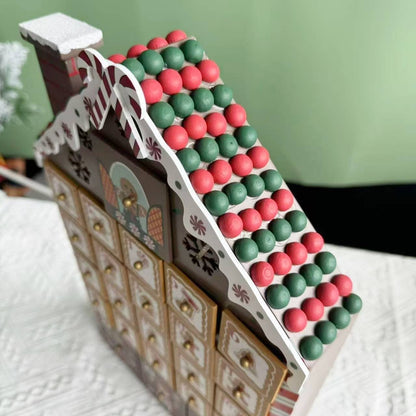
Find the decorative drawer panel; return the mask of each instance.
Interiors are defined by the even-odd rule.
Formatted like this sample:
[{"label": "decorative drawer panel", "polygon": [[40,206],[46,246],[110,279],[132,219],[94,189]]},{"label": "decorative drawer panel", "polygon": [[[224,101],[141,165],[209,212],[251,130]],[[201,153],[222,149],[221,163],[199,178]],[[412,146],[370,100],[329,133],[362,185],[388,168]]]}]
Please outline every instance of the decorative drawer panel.
[{"label": "decorative drawer panel", "polygon": [[212,356],[213,350],[209,349],[205,342],[196,336],[193,331],[188,328],[183,322],[179,320],[171,310],[169,310],[169,322],[170,336],[172,341],[175,345],[177,350],[181,352],[185,357],[199,366],[201,371],[205,374],[211,374],[212,370],[211,366],[213,361]]},{"label": "decorative drawer panel", "polygon": [[95,311],[98,315],[101,321],[106,325],[110,327],[114,327],[114,320],[111,308],[109,303],[105,301],[95,289],[88,285],[86,285],[87,293],[91,303]]},{"label": "decorative drawer panel", "polygon": [[175,350],[175,368],[176,374],[189,383],[206,401],[211,402],[213,401],[213,394],[214,386],[213,382],[210,377],[205,374],[201,374],[197,366],[187,359],[184,356],[177,347]]},{"label": "decorative drawer panel", "polygon": [[130,269],[133,274],[141,281],[156,293],[159,297],[164,298],[163,269],[163,262],[134,237],[121,227],[119,227],[124,258],[126,267]]},{"label": "decorative drawer panel", "polygon": [[180,271],[175,267],[165,263],[165,274],[167,302],[171,307],[189,326],[193,328],[209,347],[214,346],[215,340],[216,321],[217,311],[217,305],[202,291],[193,283]]},{"label": "decorative drawer panel", "polygon": [[126,270],[122,264],[107,250],[93,239],[92,241],[98,268],[102,274],[106,286],[111,285],[115,286],[118,290],[120,292],[127,295],[129,293],[126,272]]},{"label": "decorative drawer panel", "polygon": [[197,416],[211,416],[212,406],[205,401],[188,383],[179,377],[176,377],[176,388],[178,393],[188,406],[190,414]]},{"label": "decorative drawer panel", "polygon": [[218,353],[216,353],[215,378],[215,382],[231,397],[244,409],[252,416],[257,416],[266,415],[271,401],[273,397],[266,398],[257,391],[251,384],[246,381],[245,377],[241,374],[225,359]]},{"label": "decorative drawer panel", "polygon": [[122,315],[129,323],[131,325],[135,327],[136,326],[136,322],[133,305],[132,304],[125,295],[120,293],[115,287],[111,285],[107,285],[107,289],[108,299],[112,307],[113,311],[116,311]]},{"label": "decorative drawer panel", "polygon": [[285,377],[287,370],[285,366],[259,340],[229,311],[225,310],[222,314],[218,345],[218,350],[256,386],[265,396],[273,398],[278,391]]},{"label": "decorative drawer panel", "polygon": [[248,416],[234,401],[217,386],[215,388],[215,409],[220,415],[231,416]]},{"label": "decorative drawer panel", "polygon": [[118,233],[118,228],[116,223],[98,204],[98,203],[81,191],[79,193],[82,207],[84,213],[86,226],[90,234],[98,241],[114,254],[117,258],[121,259],[121,251]]},{"label": "decorative drawer panel", "polygon": [[143,353],[144,358],[147,363],[151,366],[155,373],[159,376],[171,386],[173,386],[172,373],[172,367],[171,369],[172,362],[172,358],[170,354],[164,356],[160,354],[154,349],[150,349],[146,348]]},{"label": "decorative drawer panel", "polygon": [[55,199],[60,207],[80,223],[84,224],[81,206],[79,200],[76,184],[65,175],[65,174],[49,161],[45,160],[44,165],[47,177]]},{"label": "decorative drawer panel", "polygon": [[117,310],[113,312],[114,320],[116,329],[123,339],[136,351],[140,354],[142,353],[142,349],[139,343],[138,337],[135,329]]},{"label": "decorative drawer panel", "polygon": [[60,210],[63,222],[72,246],[83,253],[91,259],[94,259],[94,256],[89,235],[83,227],[71,217],[62,210]]},{"label": "decorative drawer panel", "polygon": [[157,350],[160,355],[164,356],[168,356],[170,353],[170,343],[168,337],[165,332],[162,333],[155,329],[153,322],[151,321],[142,314],[138,312],[137,316],[140,335],[144,349],[153,349]]},{"label": "decorative drawer panel", "polygon": [[103,283],[99,272],[96,266],[82,254],[76,249],[74,252],[78,265],[80,272],[85,283],[86,284],[90,285],[105,298],[107,297],[106,292],[105,294]]}]

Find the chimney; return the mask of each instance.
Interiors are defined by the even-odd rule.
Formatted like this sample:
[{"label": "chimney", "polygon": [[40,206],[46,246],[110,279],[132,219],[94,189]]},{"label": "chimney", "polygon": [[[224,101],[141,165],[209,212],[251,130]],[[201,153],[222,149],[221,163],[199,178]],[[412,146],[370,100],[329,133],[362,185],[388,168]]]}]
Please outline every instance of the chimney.
[{"label": "chimney", "polygon": [[56,13],[19,24],[20,33],[23,38],[34,45],[52,108],[55,115],[64,109],[69,98],[79,92],[83,85],[76,64],[76,58],[82,50],[89,47],[94,48],[100,47],[103,42],[102,32],[84,22],[75,19],[61,13]]}]

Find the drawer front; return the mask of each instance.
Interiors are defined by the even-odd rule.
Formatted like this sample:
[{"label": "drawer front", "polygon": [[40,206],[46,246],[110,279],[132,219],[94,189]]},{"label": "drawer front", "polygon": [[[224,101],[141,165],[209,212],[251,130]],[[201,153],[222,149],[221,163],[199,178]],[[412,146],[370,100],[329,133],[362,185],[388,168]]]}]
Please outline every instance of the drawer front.
[{"label": "drawer front", "polygon": [[127,281],[126,271],[123,265],[106,249],[98,243],[93,239],[92,241],[96,259],[98,268],[102,274],[105,285],[107,287],[111,285],[115,286],[118,290],[120,292],[127,295],[129,293]]},{"label": "drawer front", "polygon": [[107,285],[106,290],[107,288],[108,299],[112,307],[113,311],[115,311],[122,315],[129,323],[131,325],[135,327],[136,325],[136,321],[133,306],[126,296],[118,291],[115,287],[111,285]]},{"label": "drawer front", "polygon": [[80,223],[84,225],[84,221],[76,184],[69,179],[66,175],[51,163],[45,160],[45,171],[55,199],[61,209],[62,209],[70,215]]},{"label": "drawer front", "polygon": [[217,305],[208,297],[180,271],[176,267],[165,264],[165,270],[166,290],[167,302],[171,307],[188,325],[194,329],[197,333],[209,346],[213,346],[215,341],[215,333],[217,309]]},{"label": "drawer front", "polygon": [[177,318],[171,310],[169,312],[169,325],[171,340],[175,345],[177,350],[181,352],[185,357],[199,366],[201,371],[206,374],[211,374],[212,368],[211,369],[212,361],[212,352],[201,339],[200,339],[183,323]]},{"label": "drawer front", "polygon": [[90,234],[98,241],[114,254],[117,258],[121,259],[121,250],[119,241],[117,224],[97,203],[83,192],[79,192],[82,208],[84,213],[86,226]]},{"label": "drawer front", "polygon": [[130,269],[133,274],[141,281],[156,293],[159,297],[164,298],[163,271],[163,264],[161,260],[136,239],[121,227],[119,227],[124,258],[126,267]]},{"label": "drawer front", "polygon": [[101,321],[106,325],[110,327],[114,327],[114,320],[111,308],[109,303],[104,300],[95,289],[90,286],[86,285],[87,293],[94,310],[98,315]]},{"label": "drawer front", "polygon": [[184,380],[185,380],[208,402],[212,402],[213,398],[213,383],[209,376],[205,374],[201,374],[199,369],[192,362],[185,358],[181,352],[176,347],[175,352],[175,368],[176,374],[180,376]]},{"label": "drawer front", "polygon": [[137,317],[138,321],[138,326],[142,342],[144,349],[154,349],[163,356],[168,356],[170,353],[170,345],[168,337],[165,333],[160,332],[156,330],[154,324],[142,314],[139,313]]},{"label": "drawer front", "polygon": [[240,374],[218,353],[216,353],[215,377],[215,381],[222,389],[226,393],[235,400],[236,403],[238,404],[253,416],[258,416],[265,415],[268,409],[270,401],[267,401],[265,397],[255,390],[245,379],[245,377]]},{"label": "drawer front", "polygon": [[242,409],[217,386],[215,388],[215,409],[220,415],[233,416],[249,416]]},{"label": "drawer front", "polygon": [[115,327],[118,332],[127,343],[136,351],[140,354],[142,353],[142,349],[139,343],[137,334],[134,328],[121,314],[116,311],[113,312]]},{"label": "drawer front", "polygon": [[151,366],[154,372],[158,375],[171,386],[173,386],[172,374],[172,370],[171,366],[172,362],[172,359],[170,355],[166,356],[167,355],[163,356],[154,349],[145,349],[143,355],[144,353],[144,358],[147,363]]},{"label": "drawer front", "polygon": [[107,297],[104,291],[103,285],[100,274],[96,266],[82,254],[78,250],[74,250],[74,252],[78,265],[81,274],[85,283],[86,284],[90,285],[105,298]]},{"label": "drawer front", "polygon": [[218,350],[237,368],[267,397],[273,398],[278,391],[285,377],[287,370],[285,366],[235,317],[229,311],[225,310],[222,314],[220,331],[218,345]]},{"label": "drawer front", "polygon": [[188,406],[190,412],[196,416],[211,416],[211,411],[212,407],[185,381],[178,377],[177,376],[176,383],[176,387],[178,393]]}]

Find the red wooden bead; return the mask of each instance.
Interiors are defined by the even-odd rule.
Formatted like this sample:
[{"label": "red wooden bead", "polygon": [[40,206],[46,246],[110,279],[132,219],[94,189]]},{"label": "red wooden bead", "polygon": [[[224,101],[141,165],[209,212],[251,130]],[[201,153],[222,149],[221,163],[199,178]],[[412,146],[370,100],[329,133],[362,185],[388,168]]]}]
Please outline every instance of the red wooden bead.
[{"label": "red wooden bead", "polygon": [[214,179],[214,182],[218,184],[223,184],[227,183],[230,179],[232,175],[232,170],[231,166],[227,161],[223,160],[220,159],[210,164],[208,169],[212,175]]},{"label": "red wooden bead", "polygon": [[213,137],[219,136],[225,133],[227,126],[227,122],[225,118],[222,114],[217,112],[215,112],[208,114],[205,118],[205,120],[207,124],[207,130],[210,135],[215,136]]},{"label": "red wooden bead", "polygon": [[301,308],[309,321],[317,321],[321,319],[324,313],[324,306],[320,300],[316,298],[306,298],[302,303]]},{"label": "red wooden bead", "polygon": [[274,271],[272,267],[269,263],[264,261],[260,261],[252,265],[250,269],[250,274],[253,281],[258,287],[266,287],[270,285],[273,281],[274,277]]},{"label": "red wooden bead", "polygon": [[331,279],[331,281],[337,288],[340,296],[344,296],[342,297],[348,296],[352,293],[353,284],[350,278],[346,275],[342,274],[338,274]]},{"label": "red wooden bead", "polygon": [[168,41],[164,38],[160,37],[155,37],[148,42],[147,47],[150,49],[158,49],[164,47],[168,45]]},{"label": "red wooden bead", "polygon": [[206,82],[212,83],[214,82],[219,78],[220,72],[218,65],[213,61],[208,59],[204,60],[203,60],[197,64],[197,67],[200,71],[202,75],[202,79]]},{"label": "red wooden bead", "polygon": [[142,89],[144,94],[145,99],[147,104],[153,104],[160,101],[162,98],[163,94],[163,90],[161,85],[157,80],[153,79],[146,79],[140,83]]},{"label": "red wooden bead", "polygon": [[163,133],[163,137],[165,141],[172,149],[177,150],[183,149],[187,146],[188,142],[188,134],[186,130],[181,126],[173,125],[165,129]]},{"label": "red wooden bead", "polygon": [[214,185],[214,181],[211,173],[204,169],[198,169],[194,171],[189,175],[191,183],[193,187],[197,193],[203,194],[207,193],[211,191]]},{"label": "red wooden bead", "polygon": [[273,253],[269,256],[268,261],[272,266],[276,275],[284,275],[289,273],[292,267],[292,263],[291,259],[286,253],[282,252],[276,252],[274,253]]},{"label": "red wooden bead", "polygon": [[301,240],[302,244],[307,248],[308,253],[318,253],[323,248],[324,242],[323,238],[322,237],[319,233],[315,232],[310,232],[303,235]]},{"label": "red wooden bead", "polygon": [[316,289],[316,297],[321,301],[324,306],[330,306],[334,305],[337,301],[339,297],[339,292],[335,284],[329,282],[325,282],[320,284],[319,284]]},{"label": "red wooden bead", "polygon": [[270,158],[270,156],[268,150],[262,146],[255,146],[248,150],[247,154],[251,159],[253,163],[254,168],[263,168],[269,162]]},{"label": "red wooden bead", "polygon": [[182,79],[180,75],[176,70],[172,69],[166,69],[160,73],[157,78],[161,85],[164,93],[171,95],[176,94],[180,92],[182,88]]},{"label": "red wooden bead", "polygon": [[225,108],[224,113],[228,123],[232,126],[235,127],[239,127],[243,125],[246,121],[246,112],[244,108],[240,105],[238,104],[232,104]]},{"label": "red wooden bead", "polygon": [[238,236],[242,232],[243,228],[243,222],[240,217],[236,214],[232,213],[226,213],[218,218],[218,224],[221,231],[223,235],[227,238],[234,238]]},{"label": "red wooden bead", "polygon": [[294,200],[292,193],[289,190],[285,189],[279,189],[272,194],[272,198],[274,199],[278,206],[279,211],[286,211],[292,207]]},{"label": "red wooden bead", "polygon": [[120,54],[114,54],[110,56],[109,55],[108,60],[109,60],[115,63],[121,63],[127,58],[124,55]]},{"label": "red wooden bead", "polygon": [[248,208],[243,210],[237,215],[239,215],[243,222],[243,227],[245,231],[255,231],[259,229],[262,223],[262,219],[260,213],[256,210],[252,208]]},{"label": "red wooden bead", "polygon": [[306,327],[307,323],[307,318],[305,313],[301,309],[295,308],[291,308],[286,311],[283,318],[286,329],[291,332],[300,332]]},{"label": "red wooden bead", "polygon": [[148,49],[145,45],[139,44],[138,44],[129,48],[129,49],[127,53],[127,57],[130,58],[138,57],[141,53]]},{"label": "red wooden bead", "polygon": [[189,90],[193,90],[198,88],[200,85],[202,81],[202,76],[200,71],[194,66],[187,66],[180,70],[180,74],[182,78],[183,86],[185,88]]},{"label": "red wooden bead", "polygon": [[250,174],[253,168],[253,164],[251,160],[247,155],[243,154],[239,154],[231,158],[230,162],[233,172],[237,175],[242,177],[246,176]]},{"label": "red wooden bead", "polygon": [[169,44],[172,43],[179,42],[179,41],[187,38],[187,36],[185,32],[181,30],[172,30],[166,37],[166,39]]},{"label": "red wooden bead", "polygon": [[207,126],[205,121],[201,116],[194,114],[189,116],[184,120],[182,124],[183,126],[186,130],[190,138],[194,139],[196,140],[201,138],[204,137],[207,131]]},{"label": "red wooden bead", "polygon": [[265,198],[258,201],[255,206],[256,210],[258,210],[263,220],[264,221],[268,221],[272,220],[276,216],[278,212],[278,208],[277,204],[273,199],[269,198]]},{"label": "red wooden bead", "polygon": [[307,255],[308,255],[307,251],[304,245],[298,242],[293,242],[291,243],[290,243],[285,246],[285,250],[286,254],[288,254],[291,259],[293,264],[295,265],[299,265],[304,263],[307,259]]}]

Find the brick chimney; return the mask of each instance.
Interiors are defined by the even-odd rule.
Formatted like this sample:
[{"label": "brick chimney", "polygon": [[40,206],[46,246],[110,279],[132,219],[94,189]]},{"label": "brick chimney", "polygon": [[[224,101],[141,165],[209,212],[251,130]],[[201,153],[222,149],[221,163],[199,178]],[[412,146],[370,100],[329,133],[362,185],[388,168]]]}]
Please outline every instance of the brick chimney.
[{"label": "brick chimney", "polygon": [[96,48],[100,47],[103,42],[102,32],[84,22],[75,19],[61,13],[55,13],[39,18],[21,23],[19,27],[21,35],[24,39],[33,44],[35,48],[52,108],[55,115],[64,108],[70,96],[78,93],[83,85],[77,69],[76,58],[81,50],[89,47]]}]

